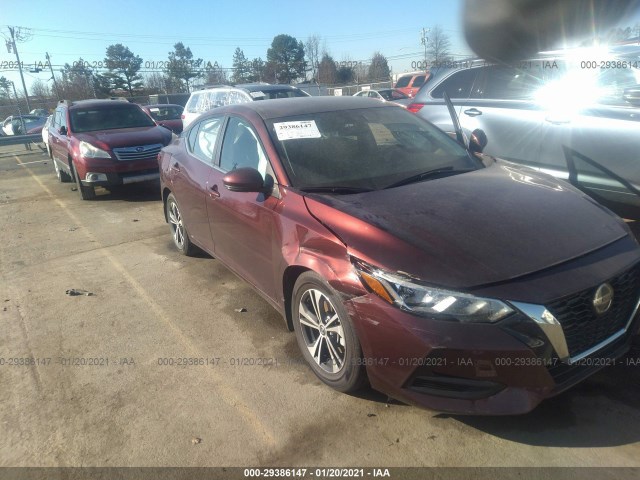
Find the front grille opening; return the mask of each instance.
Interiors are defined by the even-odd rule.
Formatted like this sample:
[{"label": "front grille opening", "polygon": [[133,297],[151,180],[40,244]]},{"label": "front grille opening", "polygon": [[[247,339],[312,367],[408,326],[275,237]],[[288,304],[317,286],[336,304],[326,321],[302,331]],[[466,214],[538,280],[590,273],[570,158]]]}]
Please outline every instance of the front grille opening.
[{"label": "front grille opening", "polygon": [[162,148],[162,144],[154,144],[150,145],[145,145],[129,147],[113,148],[113,152],[118,160],[123,161],[139,160],[152,158],[156,158]]},{"label": "front grille opening", "polygon": [[468,379],[438,375],[431,376],[418,376],[413,378],[408,385],[409,389],[417,392],[437,396],[444,397],[468,399],[479,399],[489,397],[504,389],[505,385],[499,383],[483,380]]},{"label": "front grille opening", "polygon": [[607,281],[614,289],[613,301],[608,311],[600,315],[596,313],[593,304],[594,295],[599,285],[576,294],[556,301],[546,306],[562,326],[570,355],[574,357],[599,344],[626,327],[635,308],[640,294],[640,263],[630,269]]}]

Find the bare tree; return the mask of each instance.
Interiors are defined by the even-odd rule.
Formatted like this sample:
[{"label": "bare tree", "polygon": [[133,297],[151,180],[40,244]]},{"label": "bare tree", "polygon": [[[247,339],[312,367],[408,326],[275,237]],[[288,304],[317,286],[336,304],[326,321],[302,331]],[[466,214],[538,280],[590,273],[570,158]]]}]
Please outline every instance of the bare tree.
[{"label": "bare tree", "polygon": [[320,59],[320,47],[321,37],[317,34],[309,36],[305,44],[305,53],[309,64],[312,77],[311,80],[316,80],[317,76]]},{"label": "bare tree", "polygon": [[39,100],[42,101],[48,100],[52,95],[51,90],[47,84],[40,79],[36,79],[31,86],[31,94]]},{"label": "bare tree", "polygon": [[162,93],[167,93],[166,82],[166,76],[159,72],[153,72],[146,75],[143,80],[144,81],[144,85],[149,93],[153,94]]},{"label": "bare tree", "polygon": [[437,64],[443,62],[450,61],[452,57],[450,52],[451,42],[449,37],[439,25],[437,25],[430,30],[427,42],[427,53],[432,63]]}]

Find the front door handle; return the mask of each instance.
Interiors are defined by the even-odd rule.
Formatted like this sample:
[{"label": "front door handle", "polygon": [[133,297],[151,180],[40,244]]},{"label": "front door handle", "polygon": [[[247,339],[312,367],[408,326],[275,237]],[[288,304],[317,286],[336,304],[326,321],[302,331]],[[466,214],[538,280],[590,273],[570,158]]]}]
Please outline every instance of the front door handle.
[{"label": "front door handle", "polygon": [[215,184],[209,187],[210,192],[210,196],[215,198],[219,198],[220,196],[220,192],[219,192],[217,184]]},{"label": "front door handle", "polygon": [[180,172],[180,166],[178,162],[174,162],[171,167],[174,171]]},{"label": "front door handle", "polygon": [[475,108],[471,108],[464,111],[465,114],[469,116],[473,117],[477,116],[482,115],[482,112],[479,110]]}]

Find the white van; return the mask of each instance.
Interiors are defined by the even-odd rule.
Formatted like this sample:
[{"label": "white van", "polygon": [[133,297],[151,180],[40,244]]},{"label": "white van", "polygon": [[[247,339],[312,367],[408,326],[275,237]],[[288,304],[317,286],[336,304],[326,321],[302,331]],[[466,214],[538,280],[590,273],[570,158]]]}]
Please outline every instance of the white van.
[{"label": "white van", "polygon": [[187,103],[182,116],[183,124],[183,131],[199,115],[216,107],[233,104],[250,102],[253,100],[247,92],[233,87],[220,87],[218,88],[208,89],[196,91],[192,93]]}]

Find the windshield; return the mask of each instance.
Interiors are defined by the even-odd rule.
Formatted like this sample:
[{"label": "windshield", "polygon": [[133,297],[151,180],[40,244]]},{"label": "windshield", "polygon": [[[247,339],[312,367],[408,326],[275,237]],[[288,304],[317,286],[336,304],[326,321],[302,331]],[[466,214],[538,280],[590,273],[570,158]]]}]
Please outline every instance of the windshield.
[{"label": "windshield", "polygon": [[76,109],[70,110],[71,130],[77,133],[102,130],[127,128],[146,127],[150,127],[155,126],[154,122],[138,107],[133,105],[110,105],[108,106],[91,107],[80,109]]},{"label": "windshield", "polygon": [[183,108],[178,106],[165,106],[167,107],[150,106],[148,109],[153,119],[157,121],[173,120],[177,120],[181,119]]},{"label": "windshield", "polygon": [[299,188],[340,187],[344,189],[382,189],[409,177],[431,170],[451,167],[451,171],[474,169],[480,164],[469,155],[465,149],[436,127],[397,107],[371,108],[315,113],[272,120],[269,124],[272,137],[279,150],[292,185]]},{"label": "windshield", "polygon": [[203,113],[217,107],[235,104],[250,102],[251,98],[248,94],[241,90],[235,89],[217,89],[193,93],[185,108],[188,113]]}]

